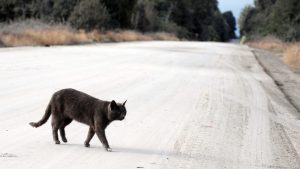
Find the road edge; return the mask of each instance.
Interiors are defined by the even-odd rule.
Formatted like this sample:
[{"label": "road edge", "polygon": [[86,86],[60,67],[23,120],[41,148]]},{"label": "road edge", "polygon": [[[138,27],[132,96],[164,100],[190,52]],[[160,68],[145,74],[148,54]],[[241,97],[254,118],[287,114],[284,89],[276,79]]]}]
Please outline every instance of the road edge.
[{"label": "road edge", "polygon": [[[290,68],[280,60],[279,56],[275,56],[276,54],[267,51],[256,49],[251,48],[251,51],[255,57],[255,58],[266,74],[270,77],[271,77],[274,82],[279,89],[283,94],[286,99],[300,115],[300,101],[298,104],[297,100],[300,100],[294,96],[298,94],[293,93],[295,92],[300,94],[300,90],[298,91],[293,91],[286,89],[290,86],[300,86],[300,72],[299,74]],[[276,70],[274,66],[271,62],[276,62],[278,66]],[[286,74],[283,76],[287,76],[284,78],[279,78],[279,74]],[[292,80],[291,81],[290,77],[286,77],[291,74],[293,78],[296,78]],[[280,69],[282,70],[278,70],[278,67],[282,68]],[[286,88],[285,84],[288,84]]]}]

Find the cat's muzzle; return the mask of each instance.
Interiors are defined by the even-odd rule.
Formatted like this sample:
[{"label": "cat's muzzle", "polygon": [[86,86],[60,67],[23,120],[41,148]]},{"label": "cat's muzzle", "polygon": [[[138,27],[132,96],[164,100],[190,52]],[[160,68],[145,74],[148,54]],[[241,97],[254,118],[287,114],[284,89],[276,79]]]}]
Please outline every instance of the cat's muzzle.
[{"label": "cat's muzzle", "polygon": [[119,120],[124,120],[125,119],[125,115],[121,115],[119,118]]}]

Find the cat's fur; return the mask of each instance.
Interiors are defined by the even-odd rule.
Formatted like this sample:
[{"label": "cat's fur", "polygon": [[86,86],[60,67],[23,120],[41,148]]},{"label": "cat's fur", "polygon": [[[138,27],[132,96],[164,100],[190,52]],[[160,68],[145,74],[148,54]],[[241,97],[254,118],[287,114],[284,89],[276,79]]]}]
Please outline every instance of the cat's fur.
[{"label": "cat's fur", "polygon": [[37,122],[32,122],[28,124],[34,127],[38,127],[44,124],[49,118],[52,114],[52,129],[53,139],[56,144],[60,144],[58,137],[58,129],[60,132],[61,138],[63,142],[67,142],[64,128],[74,120],[85,124],[89,126],[89,130],[88,135],[84,143],[85,147],[89,147],[89,143],[95,133],[98,137],[107,151],[111,151],[105,133],[105,129],[112,121],[117,120],[122,120],[125,118],[126,114],[125,102],[121,104],[114,101],[109,102],[100,100],[84,93],[73,89],[65,89],[55,92],[52,97],[44,115],[41,120]]}]

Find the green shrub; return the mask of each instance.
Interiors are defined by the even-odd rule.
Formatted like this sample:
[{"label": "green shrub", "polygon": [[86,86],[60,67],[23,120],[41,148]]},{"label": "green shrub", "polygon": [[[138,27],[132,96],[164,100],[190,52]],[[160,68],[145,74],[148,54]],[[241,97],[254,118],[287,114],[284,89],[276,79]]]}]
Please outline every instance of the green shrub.
[{"label": "green shrub", "polygon": [[105,6],[104,5],[101,1],[102,0],[83,0],[79,3],[78,3],[71,15],[69,19],[70,24],[76,28],[78,28],[87,30],[98,29],[103,29],[108,26],[109,19],[110,17]]},{"label": "green shrub", "polygon": [[255,7],[247,6],[243,11],[239,19],[239,23],[241,32],[241,35],[247,35],[247,37],[264,37],[272,35],[278,37],[282,40],[287,41],[300,41],[300,0],[255,0]]}]

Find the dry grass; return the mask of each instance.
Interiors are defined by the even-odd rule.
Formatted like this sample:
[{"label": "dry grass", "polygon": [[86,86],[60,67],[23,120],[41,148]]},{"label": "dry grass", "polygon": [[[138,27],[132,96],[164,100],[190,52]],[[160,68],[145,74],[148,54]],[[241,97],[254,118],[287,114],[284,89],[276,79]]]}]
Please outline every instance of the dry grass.
[{"label": "dry grass", "polygon": [[286,43],[283,42],[279,39],[275,37],[269,36],[271,37],[259,38],[261,39],[252,40],[248,42],[246,42],[247,45],[254,48],[270,50],[277,52],[284,52],[287,46]]},{"label": "dry grass", "polygon": [[283,59],[285,63],[295,68],[296,68],[300,69],[300,43],[294,43],[292,44],[286,43],[282,41],[277,38],[273,37],[268,37],[264,38],[253,40],[245,43],[249,46],[255,48],[269,50],[276,52],[284,53],[283,54]]},{"label": "dry grass", "polygon": [[289,45],[283,54],[283,58],[284,62],[296,68],[300,69],[300,43],[297,43]]},{"label": "dry grass", "polygon": [[52,29],[40,31],[29,30],[25,30],[24,32],[17,34],[4,34],[0,35],[0,40],[4,46],[14,47],[17,46],[36,46],[57,45],[65,45],[83,43],[87,43],[92,42],[92,41],[85,32],[74,32],[67,29],[63,29],[59,28],[60,29]]},{"label": "dry grass", "polygon": [[108,31],[110,32],[102,33],[102,38],[105,38],[101,41],[117,42],[132,41],[148,41],[153,39],[145,35],[138,32],[130,31],[122,31],[118,32]]},{"label": "dry grass", "polygon": [[101,32],[95,31],[89,32],[81,31],[74,31],[67,28],[52,28],[50,29],[37,31],[31,30],[26,30],[23,32],[15,34],[0,34],[0,41],[3,45],[8,47],[23,46],[37,46],[60,45],[66,45],[87,43],[98,42],[114,42],[137,41],[151,41],[153,40],[176,41],[180,40],[174,35],[165,33],[159,33],[143,34],[138,32],[132,31],[121,31],[115,32],[111,31],[107,32]]},{"label": "dry grass", "polygon": [[152,33],[147,35],[153,38],[152,39],[156,40],[167,41],[179,41],[179,38],[173,34],[163,32],[160,32],[156,33]]},{"label": "dry grass", "polygon": [[87,43],[98,42],[114,42],[137,41],[165,40],[172,41],[177,41],[179,40],[175,35],[166,33],[151,33],[143,34],[138,32],[125,30],[126,31],[116,31],[100,32],[98,31],[86,32],[82,30],[75,30],[70,27],[66,25],[50,25],[34,20],[28,20],[30,21],[25,21],[13,23],[8,25],[2,25],[0,31],[0,45],[8,47],[23,46],[39,46],[62,45],[66,45]]},{"label": "dry grass", "polygon": [[132,31],[130,31],[126,30],[128,31],[124,31],[116,32],[111,31],[104,33],[100,33],[100,36],[103,38],[99,40],[102,41],[115,42],[134,41],[150,41],[155,40],[172,41],[177,41],[179,40],[176,36],[172,34],[159,32],[157,33],[149,33],[143,34],[138,32]]}]

